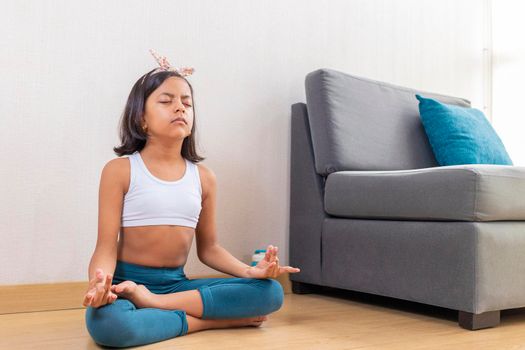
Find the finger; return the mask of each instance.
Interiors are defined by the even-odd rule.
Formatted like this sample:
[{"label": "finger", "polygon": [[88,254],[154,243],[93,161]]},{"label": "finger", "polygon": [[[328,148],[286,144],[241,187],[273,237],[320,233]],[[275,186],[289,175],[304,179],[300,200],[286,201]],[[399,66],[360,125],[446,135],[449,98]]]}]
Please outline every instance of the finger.
[{"label": "finger", "polygon": [[106,280],[104,286],[104,290],[102,298],[104,301],[108,300],[109,295],[112,294],[110,290],[111,286],[111,283],[112,279],[109,274],[106,276]]},{"label": "finger", "polygon": [[107,299],[107,303],[111,303],[116,300],[117,296],[115,294],[111,293],[109,295],[108,293]]},{"label": "finger", "polygon": [[294,273],[299,272],[301,272],[301,269],[297,267],[286,266],[286,271]]},{"label": "finger", "polygon": [[97,282],[103,282],[104,280],[104,274],[101,269],[97,269],[96,275],[97,279]]},{"label": "finger", "polygon": [[280,271],[281,266],[279,262],[279,258],[277,256],[276,258],[276,272],[278,276],[279,273],[279,269]]},{"label": "finger", "polygon": [[274,259],[279,259],[277,258],[278,252],[278,247],[276,247],[278,246],[274,247]]},{"label": "finger", "polygon": [[269,245],[266,251],[265,255],[265,259],[269,261],[271,261],[271,257],[272,245]]},{"label": "finger", "polygon": [[94,294],[93,301],[96,305],[100,304],[104,299],[106,294],[105,291],[104,286],[100,285],[99,284],[96,288],[96,293]]},{"label": "finger", "polygon": [[285,267],[280,267],[280,273],[288,272],[289,273],[295,273],[300,272],[300,270],[299,268],[295,268],[288,266],[283,266]]},{"label": "finger", "polygon": [[90,296],[86,294],[84,297],[83,302],[82,301],[83,306],[87,307],[90,303]]},{"label": "finger", "polygon": [[118,285],[114,285],[111,287],[111,291],[115,294],[123,292],[125,288],[125,286]]},{"label": "finger", "polygon": [[109,275],[106,275],[105,286],[105,290],[108,291],[110,290],[111,285],[112,281],[112,277],[111,274],[107,274]]},{"label": "finger", "polygon": [[90,306],[93,300],[93,293],[91,291],[87,293],[86,294],[84,298],[83,303],[84,306]]},{"label": "finger", "polygon": [[116,285],[114,285],[114,292],[118,293],[122,292],[126,289],[127,283],[123,282],[120,283]]},{"label": "finger", "polygon": [[264,278],[272,277],[275,266],[276,265],[275,262],[272,262],[272,263],[268,265],[264,271]]},{"label": "finger", "polygon": [[269,251],[269,257],[268,261],[271,262],[273,262],[275,259],[275,248],[274,246],[270,246],[272,247]]},{"label": "finger", "polygon": [[93,288],[94,287],[99,283],[101,282],[100,277],[98,271],[97,271],[93,277],[89,282],[89,287]]},{"label": "finger", "polygon": [[280,268],[276,268],[273,273],[272,278],[276,278],[281,274],[280,272]]},{"label": "finger", "polygon": [[281,265],[280,267],[279,263],[277,259],[276,264],[274,277],[278,277],[281,273],[280,271],[281,269]]},{"label": "finger", "polygon": [[94,287],[92,288],[87,290],[85,296],[86,299],[88,297],[93,298],[96,293],[96,288]]},{"label": "finger", "polygon": [[272,277],[272,278],[277,276],[278,270],[278,264],[275,262],[273,262],[271,267],[270,270],[270,277]]}]

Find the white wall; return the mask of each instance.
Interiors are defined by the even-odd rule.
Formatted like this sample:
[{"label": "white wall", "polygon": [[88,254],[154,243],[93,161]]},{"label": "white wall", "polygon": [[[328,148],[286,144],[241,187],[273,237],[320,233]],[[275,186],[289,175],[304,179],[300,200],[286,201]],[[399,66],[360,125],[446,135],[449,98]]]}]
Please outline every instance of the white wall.
[{"label": "white wall", "polygon": [[[118,121],[131,86],[138,77],[156,65],[147,49],[153,48],[167,57],[173,65],[190,65],[197,69],[191,79],[194,86],[200,149],[207,158],[204,163],[214,170],[218,179],[218,232],[221,244],[236,256],[246,261],[253,250],[271,244],[279,245],[283,264],[288,261],[288,248],[290,108],[292,103],[304,101],[304,77],[308,72],[325,67],[406,86],[468,98],[478,107],[482,107],[482,7],[480,1],[426,0],[382,1],[378,0],[346,1],[156,1],[12,1],[3,2],[0,20],[3,46],[0,58],[1,175],[0,230],[0,284],[32,283],[86,280],[88,263],[96,243],[98,182],[103,164],[115,157],[111,148],[117,144]],[[197,260],[194,246],[186,268],[188,274],[213,273]]]},{"label": "white wall", "polygon": [[525,111],[523,104],[525,93],[523,86],[525,82],[525,42],[523,38],[525,27],[523,16],[525,9],[525,3],[517,0],[498,0],[492,2],[493,12],[493,19],[492,23],[493,33],[493,123],[494,127],[502,139],[509,154],[515,165],[525,166]]}]

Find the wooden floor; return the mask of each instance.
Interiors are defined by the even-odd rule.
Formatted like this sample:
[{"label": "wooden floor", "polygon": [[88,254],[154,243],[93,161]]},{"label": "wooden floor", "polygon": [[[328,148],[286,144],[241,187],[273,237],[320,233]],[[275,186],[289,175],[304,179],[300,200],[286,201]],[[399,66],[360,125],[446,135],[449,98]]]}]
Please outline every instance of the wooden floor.
[{"label": "wooden floor", "polygon": [[[323,295],[315,294],[300,295],[286,294],[283,308],[274,314],[259,328],[245,328],[203,331],[141,347],[145,349],[285,349],[479,349],[525,349],[525,309],[519,309],[503,311],[501,317],[501,325],[495,328],[476,331],[469,331],[459,328],[455,311],[391,299],[343,291],[330,291]],[[0,315],[0,349],[99,349],[86,332],[84,320],[85,309],[64,310]]]}]

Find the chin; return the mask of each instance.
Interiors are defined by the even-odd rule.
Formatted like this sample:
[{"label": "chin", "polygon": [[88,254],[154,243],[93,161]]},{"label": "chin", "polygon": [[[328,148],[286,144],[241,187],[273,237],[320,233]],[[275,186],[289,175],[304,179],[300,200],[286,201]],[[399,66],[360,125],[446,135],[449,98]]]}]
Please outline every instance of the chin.
[{"label": "chin", "polygon": [[185,134],[175,133],[171,133],[167,135],[168,138],[175,139],[184,139],[188,136]]}]

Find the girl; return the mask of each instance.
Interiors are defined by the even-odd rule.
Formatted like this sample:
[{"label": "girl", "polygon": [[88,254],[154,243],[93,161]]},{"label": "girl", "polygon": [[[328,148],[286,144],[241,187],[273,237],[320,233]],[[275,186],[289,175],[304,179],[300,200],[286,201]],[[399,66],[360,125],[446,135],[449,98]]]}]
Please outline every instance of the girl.
[{"label": "girl", "polygon": [[[192,68],[172,68],[164,57],[159,56],[151,50],[160,67],[148,72],[135,83],[129,95],[121,122],[121,145],[113,149],[120,158],[109,161],[102,170],[99,193],[99,216],[97,244],[89,265],[89,286],[83,301],[87,328],[94,341],[105,346],[123,347],[147,344],[206,329],[248,326],[259,326],[267,319],[266,315],[279,309],[283,301],[283,290],[279,283],[270,278],[286,272],[295,273],[300,269],[287,266],[279,266],[278,247],[269,246],[265,258],[252,268],[238,260],[218,244],[215,223],[216,181],[214,173],[200,162],[204,159],[198,155],[195,148],[194,90],[185,77],[193,72]],[[187,279],[183,270],[195,233],[198,257],[205,265],[237,277],[233,278]]]}]

